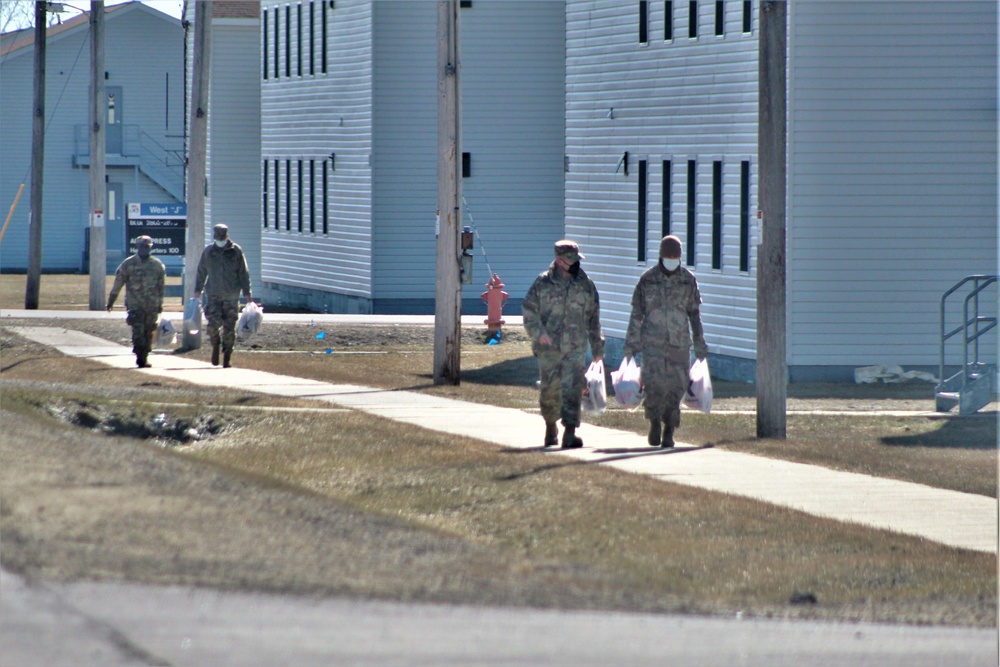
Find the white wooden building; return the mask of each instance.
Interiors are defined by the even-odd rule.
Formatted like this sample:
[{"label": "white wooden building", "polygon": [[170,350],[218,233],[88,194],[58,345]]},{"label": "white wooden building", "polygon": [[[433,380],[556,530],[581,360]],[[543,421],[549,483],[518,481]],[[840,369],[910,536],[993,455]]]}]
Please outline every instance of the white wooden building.
[{"label": "white wooden building", "polygon": [[[849,379],[856,367],[879,364],[938,370],[940,295],[967,274],[997,274],[997,3],[989,1],[797,0],[789,3],[787,277],[787,358],[791,380]],[[640,273],[657,260],[658,239],[669,231],[685,241],[685,263],[697,273],[704,302],[702,311],[714,372],[721,377],[753,379],[756,351],[756,269],[754,220],[757,208],[757,49],[759,0],[646,2],[617,0],[568,0],[566,12],[566,235],[580,242],[602,297],[602,318],[612,359],[624,338],[632,289]],[[996,337],[984,352],[996,363]],[[983,307],[996,314],[996,291]]]},{"label": "white wooden building", "polygon": [[[333,312],[430,313],[434,312],[437,179],[437,3],[355,0],[286,2],[269,0],[261,4],[261,114],[262,136],[261,296],[267,302]],[[562,2],[509,3],[474,1],[461,8],[462,149],[465,167],[462,190],[468,205],[463,222],[477,231],[472,283],[462,288],[465,313],[486,312],[479,297],[490,277],[487,265],[502,278],[511,297],[507,312],[515,312],[534,277],[551,262],[553,242],[563,234],[565,6]]]}]

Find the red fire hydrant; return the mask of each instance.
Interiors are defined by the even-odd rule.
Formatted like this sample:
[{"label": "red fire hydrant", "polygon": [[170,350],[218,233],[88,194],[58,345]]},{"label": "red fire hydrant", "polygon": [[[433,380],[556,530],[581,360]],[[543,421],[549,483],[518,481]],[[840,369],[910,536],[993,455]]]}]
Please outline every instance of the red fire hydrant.
[{"label": "red fire hydrant", "polygon": [[505,286],[497,274],[493,274],[486,286],[488,290],[480,296],[487,304],[487,318],[484,322],[487,324],[490,335],[494,335],[501,327],[505,322],[502,318],[502,308],[509,296],[507,292],[502,291]]}]

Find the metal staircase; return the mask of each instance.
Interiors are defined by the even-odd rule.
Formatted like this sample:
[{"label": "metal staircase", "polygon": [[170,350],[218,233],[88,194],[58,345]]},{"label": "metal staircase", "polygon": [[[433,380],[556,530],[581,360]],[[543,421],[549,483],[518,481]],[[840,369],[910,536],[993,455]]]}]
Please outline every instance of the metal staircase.
[{"label": "metal staircase", "polygon": [[[996,381],[997,365],[980,361],[980,338],[997,326],[997,315],[983,315],[980,306],[980,297],[988,287],[994,286],[994,296],[998,279],[997,275],[973,275],[965,278],[943,294],[940,306],[940,381],[935,390],[935,411],[948,412],[957,405],[961,415],[973,414],[991,401]],[[959,334],[963,359],[957,372],[946,378],[946,342]],[[946,322],[946,307],[948,298],[960,292],[965,293],[961,324],[948,331]],[[995,295],[992,304],[998,303]],[[994,307],[990,312],[997,313]]]}]

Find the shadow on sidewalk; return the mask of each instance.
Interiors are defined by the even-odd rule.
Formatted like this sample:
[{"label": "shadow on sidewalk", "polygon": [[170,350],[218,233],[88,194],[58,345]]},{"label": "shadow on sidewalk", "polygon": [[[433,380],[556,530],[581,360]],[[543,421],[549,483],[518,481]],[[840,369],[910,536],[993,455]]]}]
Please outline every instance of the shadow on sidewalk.
[{"label": "shadow on sidewalk", "polygon": [[[707,446],[664,449],[648,447],[634,448],[596,449],[595,453],[612,455],[601,458],[584,460],[578,459],[560,461],[528,470],[498,477],[498,481],[513,481],[534,475],[562,468],[573,466],[603,464],[618,461],[655,456],[673,455],[699,451],[713,448],[712,444]],[[540,447],[527,449],[507,448],[502,449],[501,453],[512,454],[546,452],[557,453],[566,451],[558,448],[548,449]]]}]

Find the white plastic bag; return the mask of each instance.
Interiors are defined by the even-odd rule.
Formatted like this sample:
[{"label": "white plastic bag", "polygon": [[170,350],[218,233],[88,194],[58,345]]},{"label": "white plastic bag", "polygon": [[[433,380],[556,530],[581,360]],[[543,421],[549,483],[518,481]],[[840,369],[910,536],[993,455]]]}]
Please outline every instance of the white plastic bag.
[{"label": "white plastic bag", "polygon": [[251,301],[245,306],[237,323],[237,336],[242,340],[248,338],[257,332],[263,320],[263,308],[255,302]]},{"label": "white plastic bag", "polygon": [[589,414],[601,414],[606,410],[607,402],[604,361],[602,360],[592,362],[585,374],[586,383],[583,396],[582,407],[583,411]]},{"label": "white plastic bag", "polygon": [[616,400],[624,407],[629,408],[637,407],[641,403],[643,396],[642,391],[640,370],[635,361],[634,357],[628,357],[623,360],[618,370],[611,373],[613,387]]},{"label": "white plastic bag", "polygon": [[162,317],[159,322],[154,340],[156,345],[160,347],[172,347],[176,345],[177,339],[177,331],[171,320],[167,319],[166,317]]},{"label": "white plastic bag", "polygon": [[202,310],[199,298],[191,297],[187,303],[184,311],[182,347],[186,350],[199,349],[201,342]]},{"label": "white plastic bag", "polygon": [[712,385],[707,360],[702,359],[694,361],[689,373],[689,386],[684,399],[685,405],[699,410],[704,413],[709,414],[711,410],[713,395]]}]

